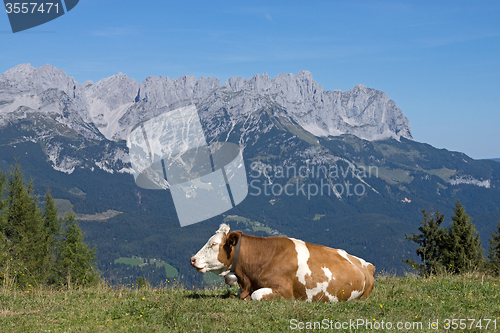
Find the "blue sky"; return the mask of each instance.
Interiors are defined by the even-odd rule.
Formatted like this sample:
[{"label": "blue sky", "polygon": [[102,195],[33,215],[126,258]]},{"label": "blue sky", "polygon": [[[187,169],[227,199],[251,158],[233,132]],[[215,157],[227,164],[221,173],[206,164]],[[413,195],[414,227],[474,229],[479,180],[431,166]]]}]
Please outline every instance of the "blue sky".
[{"label": "blue sky", "polygon": [[22,62],[38,67],[48,63],[61,69],[81,83],[90,80],[95,81],[122,72],[140,82],[148,76],[167,76],[171,78],[186,75],[220,78],[222,83],[231,76],[249,77],[267,72],[272,78],[282,72],[296,74],[301,70],[310,70],[315,80],[326,90],[348,90],[358,83],[386,92],[398,105],[409,119],[414,139],[441,148],[463,152],[474,158],[500,157],[500,13],[500,1],[184,1],[82,0],[73,10],[57,19],[27,31],[12,34],[6,13],[0,16],[0,74]]}]

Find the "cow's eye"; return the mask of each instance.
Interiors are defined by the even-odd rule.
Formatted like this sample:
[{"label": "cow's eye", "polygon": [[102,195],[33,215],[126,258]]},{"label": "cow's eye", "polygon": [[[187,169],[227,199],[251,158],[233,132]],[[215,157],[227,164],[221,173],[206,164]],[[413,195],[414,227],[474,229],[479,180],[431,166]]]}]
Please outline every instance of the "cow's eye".
[{"label": "cow's eye", "polygon": [[218,245],[218,244],[219,243],[215,242],[213,243],[212,243],[211,247],[214,247]]}]

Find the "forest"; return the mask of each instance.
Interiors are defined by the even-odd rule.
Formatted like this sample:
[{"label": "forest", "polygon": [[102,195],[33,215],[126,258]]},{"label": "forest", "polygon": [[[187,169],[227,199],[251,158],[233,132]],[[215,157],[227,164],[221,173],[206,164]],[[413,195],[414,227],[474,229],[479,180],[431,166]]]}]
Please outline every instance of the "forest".
[{"label": "forest", "polygon": [[6,175],[0,173],[0,283],[10,290],[23,290],[41,286],[68,287],[82,285],[91,285],[99,282],[99,276],[95,268],[95,249],[91,249],[84,241],[84,236],[76,220],[75,214],[70,212],[60,219],[55,202],[48,188],[43,203],[39,203],[33,192],[32,181],[26,183],[20,166],[16,163]]}]

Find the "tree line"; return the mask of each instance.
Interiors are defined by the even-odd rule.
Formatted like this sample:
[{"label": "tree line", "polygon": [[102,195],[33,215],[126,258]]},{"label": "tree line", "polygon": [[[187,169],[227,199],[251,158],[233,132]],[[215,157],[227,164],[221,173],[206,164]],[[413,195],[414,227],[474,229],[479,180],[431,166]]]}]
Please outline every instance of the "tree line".
[{"label": "tree line", "polygon": [[94,266],[95,256],[95,249],[91,249],[83,242],[84,236],[79,226],[73,210],[60,219],[58,209],[48,189],[45,195],[43,208],[41,208],[37,198],[33,192],[33,181],[26,182],[19,164],[17,162],[6,175],[0,171],[0,282],[4,287],[25,290],[32,286],[73,286],[94,284],[98,282],[99,278]]},{"label": "tree line", "polygon": [[495,274],[500,274],[500,220],[496,232],[492,232],[489,241],[488,254],[486,259],[479,236],[471,217],[465,212],[465,208],[457,199],[451,225],[446,228],[440,227],[444,220],[444,215],[438,211],[429,213],[424,208],[422,215],[424,219],[418,229],[420,233],[414,233],[410,236],[405,235],[406,239],[418,244],[416,252],[422,263],[418,263],[413,260],[407,259],[402,260],[411,266],[418,273],[423,276],[446,273],[459,274],[477,271],[485,271]]}]

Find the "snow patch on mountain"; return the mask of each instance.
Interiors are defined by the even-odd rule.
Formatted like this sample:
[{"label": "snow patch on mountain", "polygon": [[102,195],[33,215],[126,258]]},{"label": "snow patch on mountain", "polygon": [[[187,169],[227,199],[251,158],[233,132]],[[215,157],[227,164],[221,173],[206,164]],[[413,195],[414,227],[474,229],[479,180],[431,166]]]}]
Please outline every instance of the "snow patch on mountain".
[{"label": "snow patch on mountain", "polygon": [[488,180],[479,180],[475,179],[471,176],[462,176],[454,179],[450,179],[449,182],[451,185],[455,185],[466,184],[473,185],[481,187],[490,188],[491,184],[491,180],[487,179]]},{"label": "snow patch on mountain", "polygon": [[106,161],[96,161],[95,164],[96,165],[101,169],[109,173],[113,174],[114,172],[114,170],[110,167]]},{"label": "snow patch on mountain", "polygon": [[133,169],[129,167],[130,168],[123,168],[117,171],[119,173],[127,173],[133,175],[135,173]]},{"label": "snow patch on mountain", "polygon": [[76,167],[82,163],[77,159],[66,156],[61,157],[60,154],[63,149],[62,145],[58,144],[53,145],[47,145],[47,151],[48,157],[52,165],[53,169],[62,172],[69,174],[73,173]]}]

